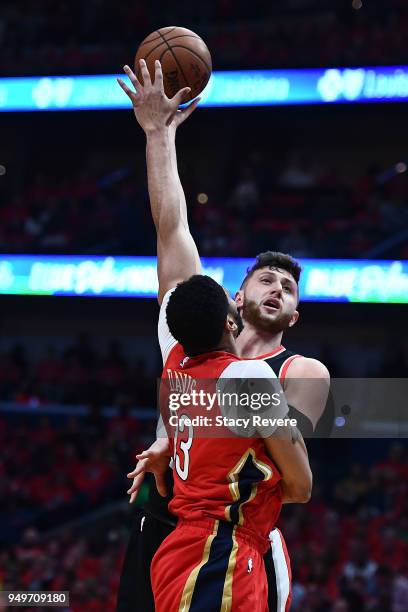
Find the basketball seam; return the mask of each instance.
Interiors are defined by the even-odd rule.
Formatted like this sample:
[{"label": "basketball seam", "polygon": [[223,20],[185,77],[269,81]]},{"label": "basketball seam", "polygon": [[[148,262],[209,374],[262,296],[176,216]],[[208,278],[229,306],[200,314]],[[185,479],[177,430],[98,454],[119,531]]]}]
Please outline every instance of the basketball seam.
[{"label": "basketball seam", "polygon": [[159,29],[157,32],[159,33],[163,40],[166,44],[174,59],[183,77],[186,84],[187,85],[188,84],[188,80],[187,80],[183,70],[176,56],[173,52],[172,49],[165,38],[164,37],[160,32]]},{"label": "basketball seam", "polygon": [[[157,40],[162,36],[159,34],[160,35],[152,39],[148,40],[142,41],[141,46],[145,44],[148,44]],[[176,28],[177,30],[177,26],[172,27],[168,33],[169,34],[175,30]]]},{"label": "basketball seam", "polygon": [[[164,35],[160,35],[152,41],[149,41],[143,44],[140,46],[145,46],[143,45],[148,44],[157,40],[162,39],[159,44],[158,44],[149,51],[148,54],[143,57],[143,59],[147,60],[148,58],[155,50],[168,41],[183,37],[191,37],[195,38],[200,39],[200,37],[195,35],[182,35],[176,36],[170,39],[168,39],[164,38]],[[174,29],[170,31],[172,31],[177,28],[172,28]],[[162,53],[161,57],[163,56],[163,54]],[[139,72],[139,67],[138,70]],[[161,58],[160,59],[161,62]]]},{"label": "basketball seam", "polygon": [[178,38],[186,37],[190,37],[198,39],[200,39],[200,37],[196,35],[178,35],[171,38],[165,38],[165,41],[168,42],[174,40]]},{"label": "basketball seam", "polygon": [[[140,59],[144,59],[147,60],[148,58],[151,54],[152,53],[163,44],[163,39],[162,41],[150,50],[147,55]],[[156,38],[155,40],[157,40]]]},{"label": "basketball seam", "polygon": [[169,48],[166,48],[162,53],[159,58],[160,64],[162,61],[162,59],[165,54],[165,53],[169,52]]},{"label": "basketball seam", "polygon": [[176,45],[175,48],[183,48],[187,50],[192,54],[196,56],[197,58],[201,60],[207,69],[209,73],[211,73],[211,69],[203,58],[197,53],[188,47],[187,47],[183,45]]}]

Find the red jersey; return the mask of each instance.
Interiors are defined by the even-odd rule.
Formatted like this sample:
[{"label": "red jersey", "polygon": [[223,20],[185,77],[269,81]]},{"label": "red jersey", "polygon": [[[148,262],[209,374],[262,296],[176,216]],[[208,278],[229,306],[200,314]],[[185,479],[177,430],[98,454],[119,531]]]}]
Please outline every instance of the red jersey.
[{"label": "red jersey", "polygon": [[[169,510],[180,519],[187,521],[196,521],[212,519],[226,521],[237,526],[237,532],[247,533],[256,539],[263,550],[268,549],[268,536],[279,516],[282,503],[279,471],[267,454],[262,438],[237,436],[226,427],[216,437],[203,436],[202,430],[198,433],[193,424],[176,429],[174,436],[169,435],[174,465],[174,496],[169,505]],[[213,382],[214,386],[222,379],[228,382],[232,379],[265,379],[265,384],[276,390],[276,385],[272,385],[273,372],[264,361],[242,360],[229,352],[215,351],[193,357],[186,357],[183,348],[166,331],[162,315],[159,324],[159,335],[164,361],[163,378],[170,387],[188,389],[204,380]],[[211,413],[212,422],[223,415],[219,406],[216,402]],[[282,407],[275,412],[277,417],[285,416],[287,407]],[[188,416],[192,415],[187,406],[182,412]],[[168,305],[165,299],[161,310]]]}]

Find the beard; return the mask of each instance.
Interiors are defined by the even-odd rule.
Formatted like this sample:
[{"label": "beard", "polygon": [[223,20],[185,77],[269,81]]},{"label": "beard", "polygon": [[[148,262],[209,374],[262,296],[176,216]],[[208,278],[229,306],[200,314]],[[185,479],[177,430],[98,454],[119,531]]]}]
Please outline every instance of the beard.
[{"label": "beard", "polygon": [[254,300],[245,299],[242,311],[242,318],[247,322],[257,329],[274,334],[279,333],[287,329],[292,318],[293,314],[285,313],[279,313],[274,319],[270,316],[263,314],[259,305]]}]

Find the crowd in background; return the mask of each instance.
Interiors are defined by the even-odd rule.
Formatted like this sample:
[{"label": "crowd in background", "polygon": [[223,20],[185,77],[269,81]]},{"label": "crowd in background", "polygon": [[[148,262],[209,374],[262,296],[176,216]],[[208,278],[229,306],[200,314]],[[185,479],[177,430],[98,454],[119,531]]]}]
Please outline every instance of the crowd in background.
[{"label": "crowd in background", "polygon": [[[376,252],[377,245],[408,228],[408,175],[405,164],[401,163],[390,170],[368,162],[356,178],[350,179],[342,169],[333,167],[314,157],[295,152],[289,153],[285,162],[260,151],[250,151],[244,160],[235,159],[233,153],[222,167],[204,151],[202,155],[208,166],[204,175],[200,168],[200,159],[195,160],[196,167],[187,159],[187,170],[180,169],[188,203],[192,231],[203,256],[248,256],[272,248],[300,257],[358,258],[363,257],[408,257],[407,240],[397,241],[395,245]],[[107,177],[86,166],[69,175],[35,173],[21,183],[17,192],[11,191],[0,205],[0,252],[120,254],[144,255],[155,253],[155,236],[150,214],[145,179],[135,175],[126,167]]]},{"label": "crowd in background", "polygon": [[[46,345],[35,356],[31,355],[30,344],[11,344],[7,349],[4,343],[0,355],[0,400],[34,408],[53,405],[58,406],[80,406],[91,404],[97,410],[101,407],[116,406],[125,412],[135,407],[150,408],[156,403],[155,375],[139,355],[129,356],[136,339],[132,336],[126,344],[116,339],[111,340],[105,351],[95,349],[95,339],[82,333],[73,345],[66,347]],[[326,364],[333,378],[350,377],[391,378],[405,378],[408,371],[408,345],[404,338],[390,337],[387,344],[371,343],[364,346],[362,341],[350,339],[342,343],[340,352],[338,338],[330,342],[316,336],[312,342],[289,342],[289,347],[298,352],[320,359]],[[154,349],[157,344],[150,344],[150,350]],[[157,373],[161,369],[157,363]]]},{"label": "crowd in background", "polygon": [[147,375],[146,363],[138,357],[133,361],[124,355],[120,343],[116,340],[112,340],[104,353],[95,349],[86,334],[82,334],[74,344],[66,348],[46,347],[42,355],[36,359],[32,357],[26,347],[21,344],[16,344],[0,354],[0,398],[4,401],[13,401],[32,406],[48,404],[63,404],[70,405],[91,403],[95,405],[109,406],[115,404],[124,408],[134,406],[152,406],[155,402],[154,378]]},{"label": "crowd in background", "polygon": [[[126,486],[125,475],[134,462],[134,454],[145,446],[154,431],[154,423],[143,423],[125,413],[106,420],[99,412],[91,412],[85,417],[45,417],[37,418],[9,415],[0,419],[0,440],[3,458],[0,475],[0,485],[2,501],[1,526],[0,581],[5,589],[70,591],[72,612],[113,612],[123,554],[127,537],[124,516],[105,520],[104,528],[83,528],[82,533],[74,534],[72,525],[55,531],[49,531],[75,517],[85,519],[91,511],[124,499]],[[316,484],[310,504],[285,507],[279,524],[283,531],[290,551],[293,571],[293,612],[404,612],[408,595],[407,562],[408,558],[407,445],[396,443],[380,452],[379,442],[366,441],[358,459],[350,455],[345,440],[311,442],[309,447]],[[7,435],[11,427],[14,436]]]},{"label": "crowd in background", "polygon": [[[394,174],[384,182],[382,170],[374,164],[368,164],[355,179],[350,179],[340,168],[326,164],[311,154],[307,156],[300,153],[291,154],[278,172],[269,159],[258,152],[253,152],[245,163],[236,165],[236,173],[222,205],[217,194],[205,205],[195,207],[193,218],[200,251],[206,255],[250,256],[254,253],[270,249],[271,241],[277,250],[290,253],[296,257],[315,257],[356,258],[376,255],[374,249],[388,238],[408,227],[408,209],[406,205],[408,194],[408,183],[405,166],[400,166],[403,172]],[[407,242],[399,242],[386,254],[398,257],[408,257]]]},{"label": "crowd in background", "polygon": [[[2,502],[0,530],[0,540],[7,542],[18,542],[25,528],[32,526],[43,531],[60,525],[75,518],[81,517],[115,499],[123,499],[126,487],[126,474],[135,460],[135,454],[141,451],[154,434],[155,428],[152,420],[146,423],[135,419],[123,406],[109,419],[104,417],[99,406],[93,404],[82,417],[69,414],[55,416],[35,414],[28,417],[14,414],[7,419],[0,419],[0,433],[2,452],[0,483]],[[12,428],[13,436],[8,435]]]},{"label": "crowd in background", "polygon": [[[59,536],[50,537],[45,540],[41,539],[37,530],[32,527],[25,530],[21,541],[17,546],[0,551],[0,582],[14,588],[54,591],[69,590],[70,606],[60,607],[65,612],[114,612],[125,539],[121,529],[115,524],[106,529],[92,529],[91,533],[85,531],[79,535],[66,528]],[[38,607],[34,608],[25,607],[26,612],[38,612]]]},{"label": "crowd in background", "polygon": [[0,73],[7,75],[92,73],[117,72],[125,62],[131,63],[140,42],[151,32],[160,27],[172,25],[183,26],[197,31],[204,38],[212,52],[215,69],[303,67],[402,64],[406,61],[406,39],[408,31],[408,8],[404,0],[378,0],[364,3],[363,11],[352,11],[351,0],[299,0],[271,2],[254,0],[250,3],[239,0],[219,0],[201,3],[176,3],[165,0],[156,0],[146,3],[125,0],[118,4],[108,0],[91,0],[87,2],[59,0],[32,0],[24,2],[24,15],[22,20],[20,7],[9,0],[3,4],[0,20],[0,41],[2,48],[0,59]]}]

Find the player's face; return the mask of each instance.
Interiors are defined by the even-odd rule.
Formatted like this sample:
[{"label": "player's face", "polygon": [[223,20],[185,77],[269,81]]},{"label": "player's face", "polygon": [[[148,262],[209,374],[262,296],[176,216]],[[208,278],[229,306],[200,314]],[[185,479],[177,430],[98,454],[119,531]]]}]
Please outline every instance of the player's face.
[{"label": "player's face", "polygon": [[249,278],[243,290],[239,291],[236,297],[237,306],[241,308],[243,320],[257,328],[272,333],[280,332],[296,323],[299,316],[297,311],[298,297],[298,290],[296,282],[290,273],[283,269],[266,267],[255,271],[253,275]]}]

